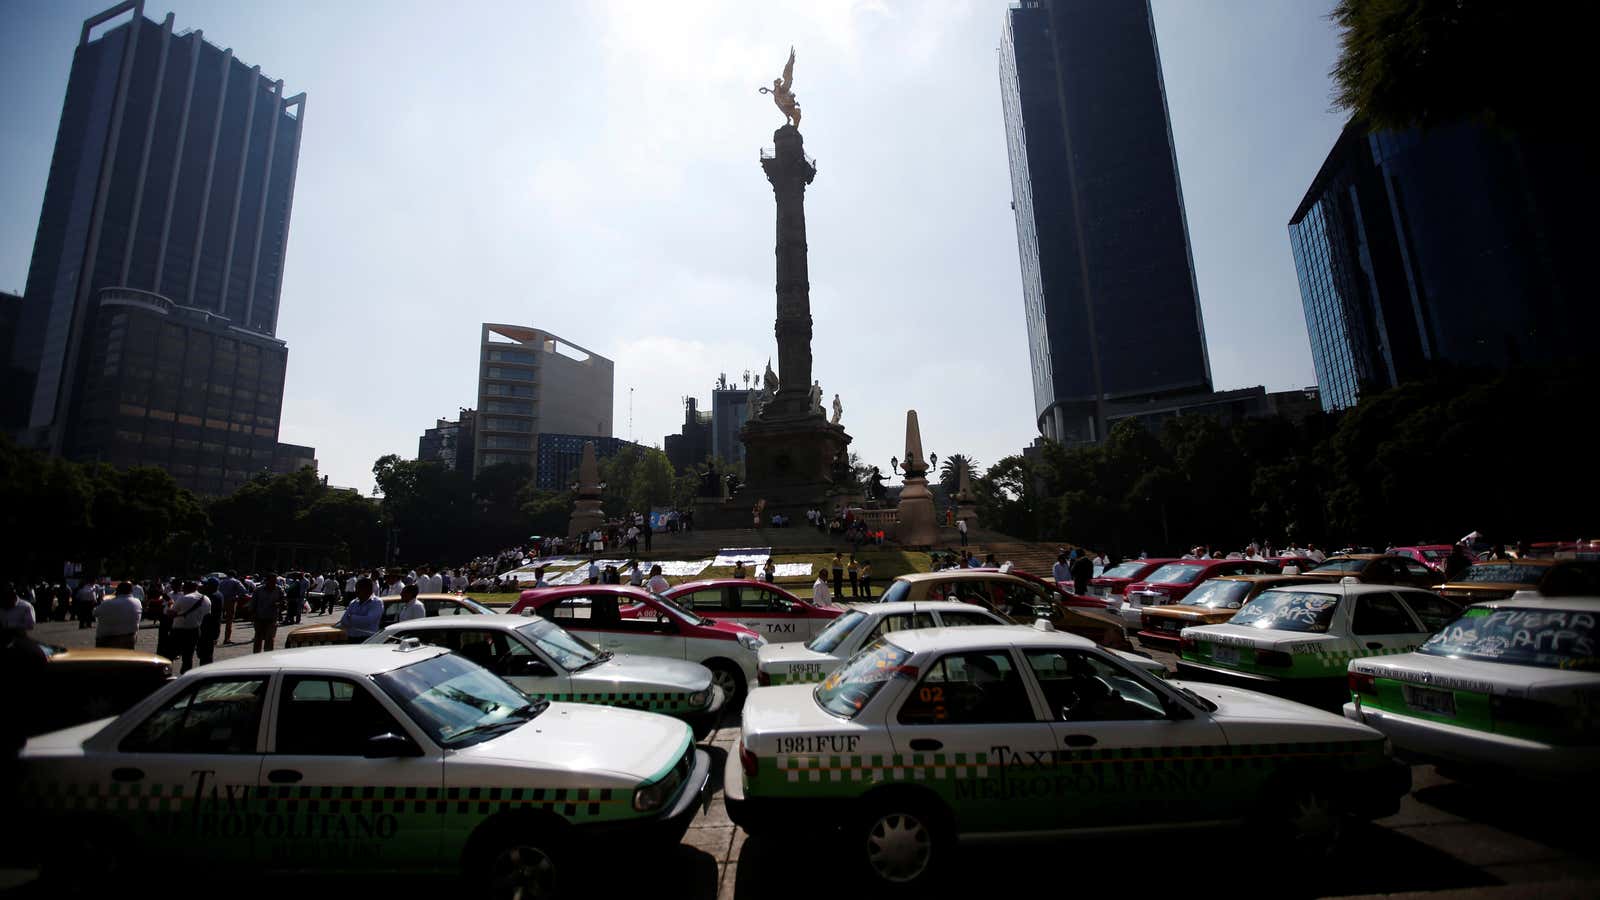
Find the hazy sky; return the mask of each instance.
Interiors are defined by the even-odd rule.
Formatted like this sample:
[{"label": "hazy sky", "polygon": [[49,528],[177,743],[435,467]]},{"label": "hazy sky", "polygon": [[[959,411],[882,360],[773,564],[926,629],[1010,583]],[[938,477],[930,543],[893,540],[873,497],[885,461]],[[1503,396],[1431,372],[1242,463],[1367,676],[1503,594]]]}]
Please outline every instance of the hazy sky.
[{"label": "hazy sky", "polygon": [[[855,451],[880,467],[902,452],[905,410],[918,409],[926,451],[967,453],[987,466],[1036,436],[997,67],[1005,2],[462,2],[164,2],[146,7],[157,22],[167,13],[308,98],[278,331],[290,348],[281,441],[313,445],[331,482],[371,490],[371,462],[385,452],[414,456],[420,431],[476,401],[478,327],[485,320],[538,326],[616,361],[615,433],[655,445],[682,423],[682,395],[708,396],[720,371],[735,380],[774,357],[773,197],[757,159],[783,117],[757,89],[778,75],[792,42],[807,150],[820,169],[807,195],[815,369],[828,399],[839,392]],[[1216,387],[1286,389],[1315,383],[1285,225],[1342,125],[1328,103],[1337,36],[1325,16],[1330,0],[1155,0],[1154,13]],[[73,49],[81,23],[112,0],[0,0],[0,288],[20,291],[24,284]]]}]

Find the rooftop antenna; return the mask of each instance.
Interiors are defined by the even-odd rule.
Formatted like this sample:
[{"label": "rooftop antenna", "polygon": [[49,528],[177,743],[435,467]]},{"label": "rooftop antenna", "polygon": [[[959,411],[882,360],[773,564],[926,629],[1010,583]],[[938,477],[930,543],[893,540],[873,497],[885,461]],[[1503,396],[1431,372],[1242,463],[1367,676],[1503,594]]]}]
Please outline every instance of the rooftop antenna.
[{"label": "rooftop antenna", "polygon": [[628,418],[629,430],[629,439],[630,443],[634,441],[633,424],[633,400],[634,388],[630,385],[629,392],[629,414]]}]

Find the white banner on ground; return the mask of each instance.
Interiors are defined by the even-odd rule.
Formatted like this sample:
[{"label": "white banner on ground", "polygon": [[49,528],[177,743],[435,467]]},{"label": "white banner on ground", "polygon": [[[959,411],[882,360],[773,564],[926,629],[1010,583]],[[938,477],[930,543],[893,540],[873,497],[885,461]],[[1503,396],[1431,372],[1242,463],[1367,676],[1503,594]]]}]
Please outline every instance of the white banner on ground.
[{"label": "white banner on ground", "polygon": [[709,558],[704,560],[647,562],[640,565],[647,574],[653,566],[660,565],[663,576],[678,578],[692,577],[700,574],[713,563]]},{"label": "white banner on ground", "polygon": [[785,563],[775,565],[774,572],[774,577],[788,577],[811,576],[814,566],[810,563]]},{"label": "white banner on ground", "polygon": [[732,567],[742,560],[748,567],[751,563],[762,564],[771,556],[771,546],[762,548],[725,548],[718,551],[718,555],[710,564],[714,567]]}]

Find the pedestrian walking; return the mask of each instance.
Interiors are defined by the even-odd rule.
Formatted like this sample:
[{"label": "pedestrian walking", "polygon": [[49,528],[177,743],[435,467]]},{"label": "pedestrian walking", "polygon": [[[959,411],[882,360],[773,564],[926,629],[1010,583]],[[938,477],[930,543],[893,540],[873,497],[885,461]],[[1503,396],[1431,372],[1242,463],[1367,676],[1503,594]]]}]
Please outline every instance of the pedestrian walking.
[{"label": "pedestrian walking", "polygon": [[278,586],[276,574],[269,572],[250,597],[248,604],[253,624],[252,653],[274,650],[276,629],[285,604],[284,590]]},{"label": "pedestrian walking", "polygon": [[186,672],[193,667],[195,655],[200,642],[205,620],[210,611],[210,600],[199,591],[199,585],[193,581],[185,581],[181,587],[181,591],[166,601],[166,611],[171,619],[171,644],[174,654],[171,659],[182,662],[181,672]]},{"label": "pedestrian walking", "polygon": [[964,548],[968,543],[968,529],[967,520],[961,519],[956,522],[956,527],[959,534],[960,544]]},{"label": "pedestrian walking", "polygon": [[138,629],[143,613],[142,603],[135,597],[132,582],[124,581],[118,584],[113,597],[100,602],[93,610],[96,633],[95,646],[133,650]]}]

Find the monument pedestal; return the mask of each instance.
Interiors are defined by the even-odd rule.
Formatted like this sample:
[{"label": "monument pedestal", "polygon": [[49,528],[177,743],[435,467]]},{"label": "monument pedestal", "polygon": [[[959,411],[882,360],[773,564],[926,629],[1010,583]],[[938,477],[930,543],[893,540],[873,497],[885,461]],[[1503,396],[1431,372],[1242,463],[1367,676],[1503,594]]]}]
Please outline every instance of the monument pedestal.
[{"label": "monument pedestal", "polygon": [[935,512],[934,498],[924,477],[912,477],[905,480],[897,506],[898,525],[895,531],[895,539],[902,547],[930,547],[938,543],[938,531]]}]

